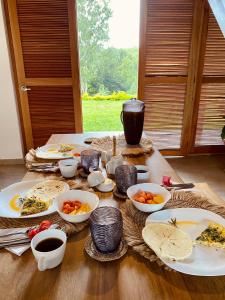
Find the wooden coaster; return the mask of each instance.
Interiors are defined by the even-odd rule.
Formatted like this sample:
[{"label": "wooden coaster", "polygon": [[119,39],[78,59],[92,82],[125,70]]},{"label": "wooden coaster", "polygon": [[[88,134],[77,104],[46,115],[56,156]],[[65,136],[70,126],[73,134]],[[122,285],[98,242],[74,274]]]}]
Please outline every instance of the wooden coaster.
[{"label": "wooden coaster", "polygon": [[123,194],[119,192],[116,186],[115,187],[113,191],[113,195],[117,198],[121,199],[122,200],[126,200],[128,198],[127,194]]},{"label": "wooden coaster", "polygon": [[119,259],[127,253],[128,247],[124,239],[122,239],[119,246],[116,251],[115,251],[111,253],[102,253],[97,250],[90,235],[86,240],[85,243],[84,248],[87,254],[92,258],[98,261],[105,262],[117,260]]}]

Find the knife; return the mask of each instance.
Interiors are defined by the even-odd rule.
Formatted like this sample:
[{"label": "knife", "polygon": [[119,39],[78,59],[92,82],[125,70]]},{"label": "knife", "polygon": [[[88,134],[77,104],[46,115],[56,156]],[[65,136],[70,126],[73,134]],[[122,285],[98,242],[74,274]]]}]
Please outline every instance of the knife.
[{"label": "knife", "polygon": [[169,187],[173,187],[186,188],[192,188],[196,186],[192,183],[181,183],[179,184],[173,184]]},{"label": "knife", "polygon": [[21,245],[30,243],[30,239],[29,238],[25,239],[27,238],[23,239],[21,239],[17,241],[0,243],[0,248],[3,248],[8,247]]}]

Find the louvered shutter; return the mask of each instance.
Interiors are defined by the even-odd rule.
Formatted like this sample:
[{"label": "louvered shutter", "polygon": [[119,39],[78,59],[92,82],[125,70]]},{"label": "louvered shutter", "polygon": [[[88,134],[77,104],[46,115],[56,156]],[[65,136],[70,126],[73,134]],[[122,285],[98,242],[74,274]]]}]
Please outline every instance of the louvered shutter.
[{"label": "louvered shutter", "polygon": [[[6,14],[9,20],[14,62],[16,67],[17,83],[17,88],[24,133],[27,149],[45,144],[51,135],[55,133],[73,133],[82,131],[82,116],[80,96],[79,75],[79,65],[76,22],[76,5],[75,0],[5,0]],[[21,86],[25,86],[25,90],[21,90]]]},{"label": "louvered shutter", "polygon": [[201,90],[196,135],[195,146],[212,145],[222,145],[223,143],[220,136],[222,128],[225,124],[225,120],[221,117],[225,116],[225,40],[214,16],[212,12],[210,14],[208,26],[208,34],[206,44],[203,75],[203,82]]},{"label": "louvered shutter", "polygon": [[145,123],[144,128],[149,131],[154,142],[162,149],[167,149],[171,148],[176,149],[180,148],[184,106],[188,68],[188,64],[190,48],[192,27],[193,0],[174,0],[170,1],[164,0],[146,0],[145,7],[142,7],[142,14],[146,16],[143,24],[142,22],[142,27],[139,76],[139,95],[144,101],[146,106]]}]

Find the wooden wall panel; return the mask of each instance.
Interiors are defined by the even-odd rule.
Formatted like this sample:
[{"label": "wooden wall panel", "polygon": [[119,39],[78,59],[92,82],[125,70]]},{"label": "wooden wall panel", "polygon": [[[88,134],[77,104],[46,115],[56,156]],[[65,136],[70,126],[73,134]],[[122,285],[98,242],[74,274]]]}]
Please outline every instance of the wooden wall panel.
[{"label": "wooden wall panel", "polygon": [[51,135],[51,134],[62,133],[74,133],[74,122],[73,99],[73,94],[72,87],[48,87],[40,86],[38,87],[32,87],[31,91],[28,92],[28,97],[30,112],[32,128],[33,137],[34,141],[34,148],[45,144]]},{"label": "wooden wall panel", "polygon": [[33,1],[27,0],[17,0],[17,10],[22,48],[25,72],[25,76],[30,78],[53,77],[71,77],[70,39],[69,32],[69,25],[67,0],[54,1],[50,0],[37,0]]}]

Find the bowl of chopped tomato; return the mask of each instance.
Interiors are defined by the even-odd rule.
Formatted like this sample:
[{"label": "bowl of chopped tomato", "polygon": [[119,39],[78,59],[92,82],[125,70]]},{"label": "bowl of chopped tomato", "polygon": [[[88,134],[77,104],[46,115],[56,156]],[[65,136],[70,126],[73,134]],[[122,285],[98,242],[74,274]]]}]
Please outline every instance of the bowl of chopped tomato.
[{"label": "bowl of chopped tomato", "polygon": [[151,183],[140,183],[142,184],[137,184],[132,186],[128,188],[127,193],[128,196],[132,202],[135,207],[139,210],[145,212],[152,212],[157,211],[163,208],[168,201],[170,200],[171,196],[170,192],[166,189],[163,187],[157,184]]},{"label": "bowl of chopped tomato", "polygon": [[57,206],[57,210],[61,217],[65,220],[72,223],[77,223],[82,222],[88,219],[89,218],[91,213],[97,208],[99,203],[99,199],[97,195],[93,193],[81,190],[69,190],[69,191],[59,194],[56,199]]}]

